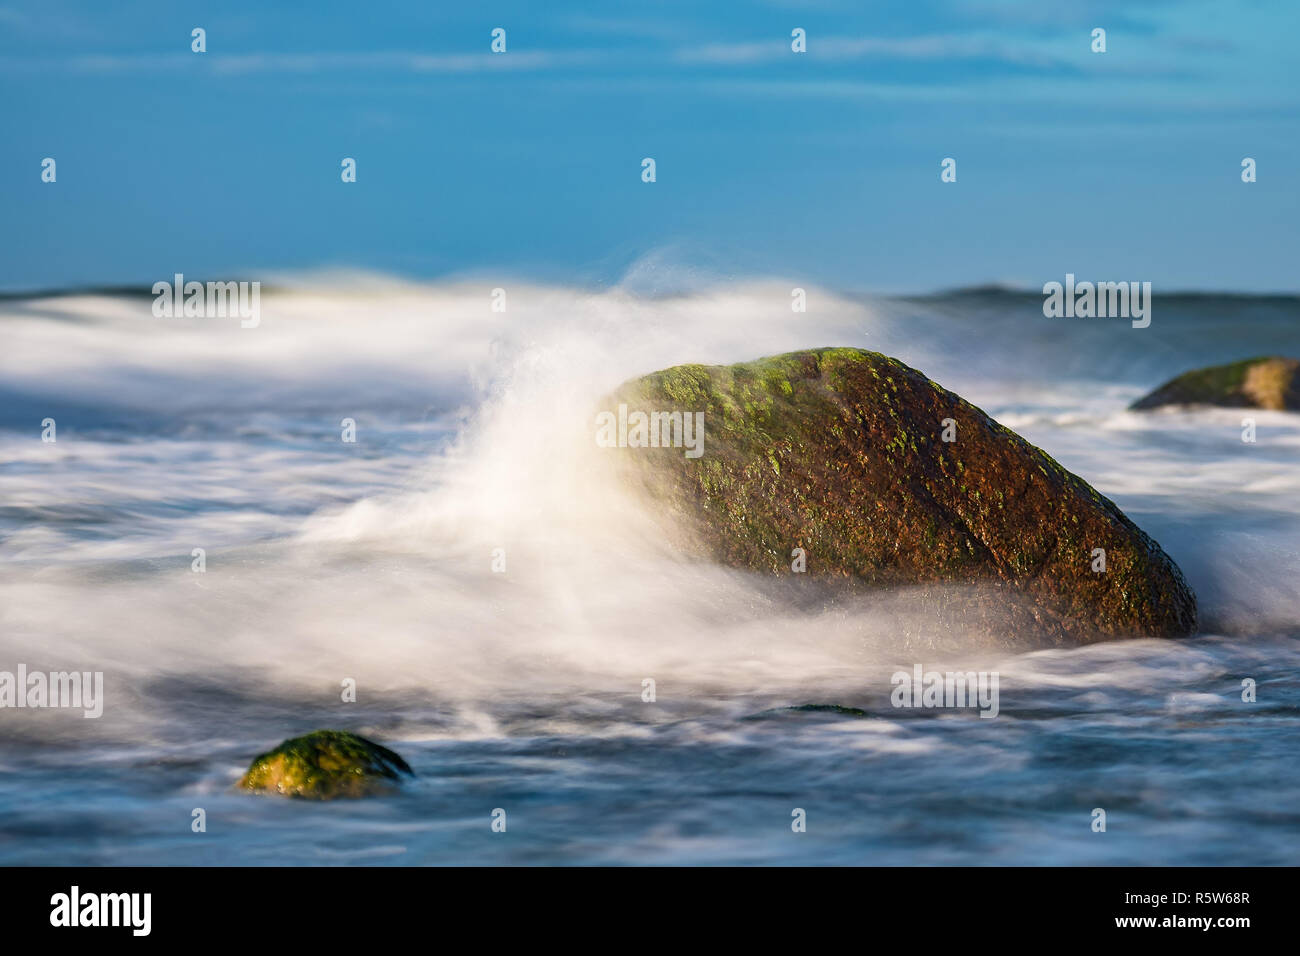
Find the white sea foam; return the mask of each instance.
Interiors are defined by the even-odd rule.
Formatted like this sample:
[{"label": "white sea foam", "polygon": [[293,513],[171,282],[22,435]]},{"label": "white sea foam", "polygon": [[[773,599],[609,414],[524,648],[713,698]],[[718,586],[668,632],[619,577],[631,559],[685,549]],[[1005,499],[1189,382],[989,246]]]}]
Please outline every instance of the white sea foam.
[{"label": "white sea foam", "polygon": [[[508,312],[492,313],[489,283],[418,284],[317,277],[297,288],[264,290],[261,325],[152,318],[148,300],[82,296],[7,304],[0,312],[8,347],[0,355],[0,386],[17,394],[30,421],[4,421],[0,490],[11,515],[0,550],[0,658],[107,671],[107,723],[122,714],[115,733],[159,719],[146,688],[165,674],[209,682],[252,698],[337,700],[342,678],[356,678],[362,696],[414,691],[468,715],[458,733],[494,733],[488,701],[603,690],[639,695],[643,678],[655,678],[663,695],[706,686],[722,693],[888,692],[888,673],[938,649],[970,669],[999,669],[1013,694],[1016,681],[1123,686],[1125,660],[1145,674],[1143,644],[1126,645],[1100,663],[1094,651],[1067,652],[1067,676],[1042,674],[1034,656],[992,664],[980,649],[899,631],[906,607],[880,599],[819,611],[790,608],[762,578],[692,562],[673,549],[662,521],[610,473],[610,454],[591,439],[596,401],[628,377],[681,362],[728,363],[813,345],[877,348],[920,368],[1014,427],[1112,497],[1182,563],[1214,624],[1243,630],[1296,626],[1300,471],[1293,466],[1300,428],[1290,415],[1260,415],[1261,444],[1244,450],[1224,409],[1138,417],[1122,410],[1134,386],[1059,381],[1042,353],[1014,379],[981,374],[979,353],[955,347],[948,317],[809,290],[809,313],[791,313],[789,282],[704,287],[685,295],[647,299],[624,287],[595,292],[508,282]],[[43,402],[59,420],[56,445],[38,441]],[[343,417],[359,422],[356,446],[338,442]],[[206,549],[206,573],[190,571],[194,547]],[[506,573],[491,571],[497,548],[504,549]]]}]

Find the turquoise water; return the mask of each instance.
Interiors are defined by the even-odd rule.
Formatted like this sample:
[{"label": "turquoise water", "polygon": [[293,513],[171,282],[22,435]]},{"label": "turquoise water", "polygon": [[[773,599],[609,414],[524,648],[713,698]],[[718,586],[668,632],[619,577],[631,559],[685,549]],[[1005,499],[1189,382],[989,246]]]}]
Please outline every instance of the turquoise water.
[{"label": "turquoise water", "polygon": [[[1300,304],[1294,298],[1157,297],[1148,330],[1114,320],[1045,320],[1039,296],[990,289],[901,301],[812,294],[807,315],[790,314],[788,283],[746,283],[665,299],[547,287],[512,287],[510,314],[491,314],[486,291],[466,285],[413,286],[381,280],[265,292],[262,327],[152,320],[148,299],[97,295],[0,302],[0,668],[103,671],[105,714],[94,720],[70,710],[0,710],[0,862],[26,864],[392,864],[459,863],[1294,864],[1300,861],[1296,727],[1300,714],[1300,416],[1255,411],[1257,442],[1242,443],[1240,409],[1129,414],[1127,403],[1183,369],[1262,353],[1300,354]],[[668,545],[662,520],[612,481],[590,438],[586,409],[626,376],[684,361],[726,362],[825,343],[877,348],[921,369],[1019,432],[1111,497],[1177,560],[1200,598],[1203,634],[1192,640],[1121,642],[1070,650],[1020,652],[910,626],[905,603],[792,604],[760,578],[692,563]],[[320,805],[244,795],[230,789],[252,756],[290,735],[323,726],[357,729],[399,750],[419,776],[392,798]],[[999,673],[1000,715],[893,708],[889,675],[914,666]],[[57,420],[57,442],[39,440],[44,417]],[[356,421],[357,442],[341,442],[343,418]],[[1093,808],[1107,811],[1106,833],[1091,830]],[[494,809],[506,810],[506,833],[491,831]],[[793,810],[806,811],[807,832],[791,831]],[[191,832],[194,809],[205,811],[207,832]],[[193,572],[193,548],[204,548],[206,571]],[[356,681],[356,702],[342,700],[343,681]]]}]

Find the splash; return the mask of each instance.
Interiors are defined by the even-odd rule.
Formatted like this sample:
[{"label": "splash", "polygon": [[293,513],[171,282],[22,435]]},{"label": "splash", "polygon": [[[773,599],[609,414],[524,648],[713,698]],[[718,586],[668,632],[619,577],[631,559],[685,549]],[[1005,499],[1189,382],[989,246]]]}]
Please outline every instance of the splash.
[{"label": "splash", "polygon": [[[672,525],[615,473],[611,451],[593,440],[598,399],[630,377],[681,362],[726,363],[813,345],[850,345],[886,351],[956,389],[1091,481],[1157,537],[1189,575],[1211,625],[1230,633],[1296,629],[1300,483],[1294,464],[1300,429],[1288,415],[1267,418],[1270,443],[1244,457],[1220,411],[1140,417],[1121,410],[1149,381],[1115,373],[1109,339],[1069,356],[1074,370],[1090,355],[1095,375],[1056,372],[1057,347],[1035,337],[970,329],[971,316],[991,315],[987,293],[958,310],[951,299],[867,301],[806,288],[808,313],[791,311],[791,283],[771,281],[694,288],[687,294],[646,297],[627,287],[596,291],[507,282],[508,311],[493,313],[488,283],[413,284],[376,277],[315,277],[264,289],[260,327],[153,318],[147,297],[74,296],[6,303],[1,317],[10,346],[0,358],[0,385],[11,397],[0,433],[6,520],[0,553],[1,659],[48,669],[106,672],[105,734],[149,736],[176,716],[158,700],[215,693],[222,713],[264,714],[337,700],[340,681],[350,677],[370,700],[409,700],[413,708],[461,707],[489,725],[506,701],[572,700],[593,691],[637,695],[645,679],[703,695],[863,693],[928,653],[962,669],[1015,671],[993,651],[919,626],[906,592],[850,602],[797,599],[767,579],[689,559],[673,540]],[[1036,298],[1001,293],[994,329],[1035,329]],[[59,419],[59,443],[43,446],[32,427],[47,412]],[[66,734],[57,722],[37,717],[29,733]],[[356,421],[358,443],[340,442],[341,419]],[[205,549],[206,571],[192,571],[192,549]]]}]

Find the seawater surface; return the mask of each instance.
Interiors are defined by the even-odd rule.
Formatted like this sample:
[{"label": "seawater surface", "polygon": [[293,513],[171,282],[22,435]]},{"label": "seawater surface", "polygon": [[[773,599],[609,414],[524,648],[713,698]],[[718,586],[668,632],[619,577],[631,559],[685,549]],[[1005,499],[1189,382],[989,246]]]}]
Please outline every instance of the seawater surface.
[{"label": "seawater surface", "polygon": [[[306,276],[263,291],[261,326],[242,330],[237,319],[154,319],[147,296],[76,294],[0,301],[0,669],[103,671],[106,708],[98,720],[65,710],[0,710],[0,864],[937,864],[1295,864],[1300,862],[1300,415],[1215,408],[1130,414],[1130,401],[1185,369],[1264,353],[1300,354],[1300,301],[1293,297],[1156,296],[1149,329],[1114,319],[1045,319],[1040,296],[993,289],[911,298],[870,298],[810,289],[808,313],[790,312],[790,282],[725,283],[671,296],[514,283],[503,315],[479,282],[408,283],[374,276]],[[682,362],[727,363],[822,344],[875,348],[920,369],[1020,433],[1113,499],[1179,563],[1200,598],[1203,634],[1190,640],[1117,642],[1048,652],[991,649],[957,635],[904,632],[883,602],[794,607],[763,578],[691,562],[667,545],[664,521],[616,481],[593,436],[599,398],[628,377]],[[240,794],[231,787],[251,758],[289,736],[324,726],[361,731],[399,750],[419,776],[392,798],[319,804]],[[924,668],[999,672],[999,716],[891,707],[891,673]],[[1257,442],[1241,441],[1244,415],[1255,418]],[[1106,833],[1091,831],[1093,808],[1107,811]],[[57,442],[40,441],[43,419],[55,419]],[[493,809],[506,810],[507,832],[491,832]],[[193,809],[206,811],[207,832],[191,832]],[[807,832],[791,832],[793,809],[806,811]],[[343,680],[356,681],[357,702],[341,701]],[[344,418],[355,421],[356,443],[341,442]],[[655,680],[655,702],[641,700],[644,679]],[[1240,699],[1248,677],[1258,700]]]}]

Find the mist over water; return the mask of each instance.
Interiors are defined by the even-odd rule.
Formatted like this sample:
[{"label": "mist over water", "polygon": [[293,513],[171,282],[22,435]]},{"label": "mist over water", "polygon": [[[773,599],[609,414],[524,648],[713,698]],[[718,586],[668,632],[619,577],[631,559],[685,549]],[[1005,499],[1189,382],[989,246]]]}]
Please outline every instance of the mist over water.
[{"label": "mist over water", "polygon": [[[69,711],[3,711],[0,858],[3,862],[232,863],[624,862],[1297,863],[1300,820],[1295,755],[1300,616],[1300,415],[1254,411],[1259,442],[1242,444],[1240,409],[1126,412],[1129,402],[1182,370],[1266,353],[1300,354],[1300,301],[1284,297],[1156,296],[1150,329],[1111,319],[1044,319],[1041,296],[992,289],[906,299],[873,299],[808,288],[808,312],[792,313],[789,282],[699,283],[676,295],[507,283],[508,311],[495,314],[485,283],[412,284],[375,276],[308,276],[263,291],[260,327],[242,330],[237,319],[154,319],[148,297],[77,295],[0,303],[0,669],[104,671],[106,703],[97,721]],[[594,444],[598,402],[625,379],[681,362],[728,363],[823,344],[874,348],[916,367],[1026,437],[1111,498],[1177,561],[1200,598],[1203,636],[1021,654],[911,627],[904,596],[833,605],[793,601],[766,578],[694,562],[672,545],[672,528],[616,476],[611,451]],[[228,790],[253,756],[286,737],[326,725],[377,735],[409,760],[420,778],[399,797],[341,807],[261,799]],[[999,719],[891,708],[889,674],[918,662],[937,670],[997,670],[1002,677]],[[486,826],[494,806],[510,812],[509,836],[496,840]],[[1110,833],[1091,834],[1089,811],[1102,805],[1112,817]],[[790,808],[808,809],[809,833],[790,833]],[[208,808],[209,834],[189,832],[194,806]],[[1258,703],[1240,702],[1241,678],[1258,682]],[[39,441],[43,418],[57,420],[57,443]],[[358,702],[340,702],[342,679],[357,680]],[[342,419],[356,420],[357,443],[340,441]],[[192,548],[206,549],[206,573],[191,572]],[[642,679],[656,680],[656,702],[641,702]],[[492,572],[493,549],[504,549],[506,573]]]}]

